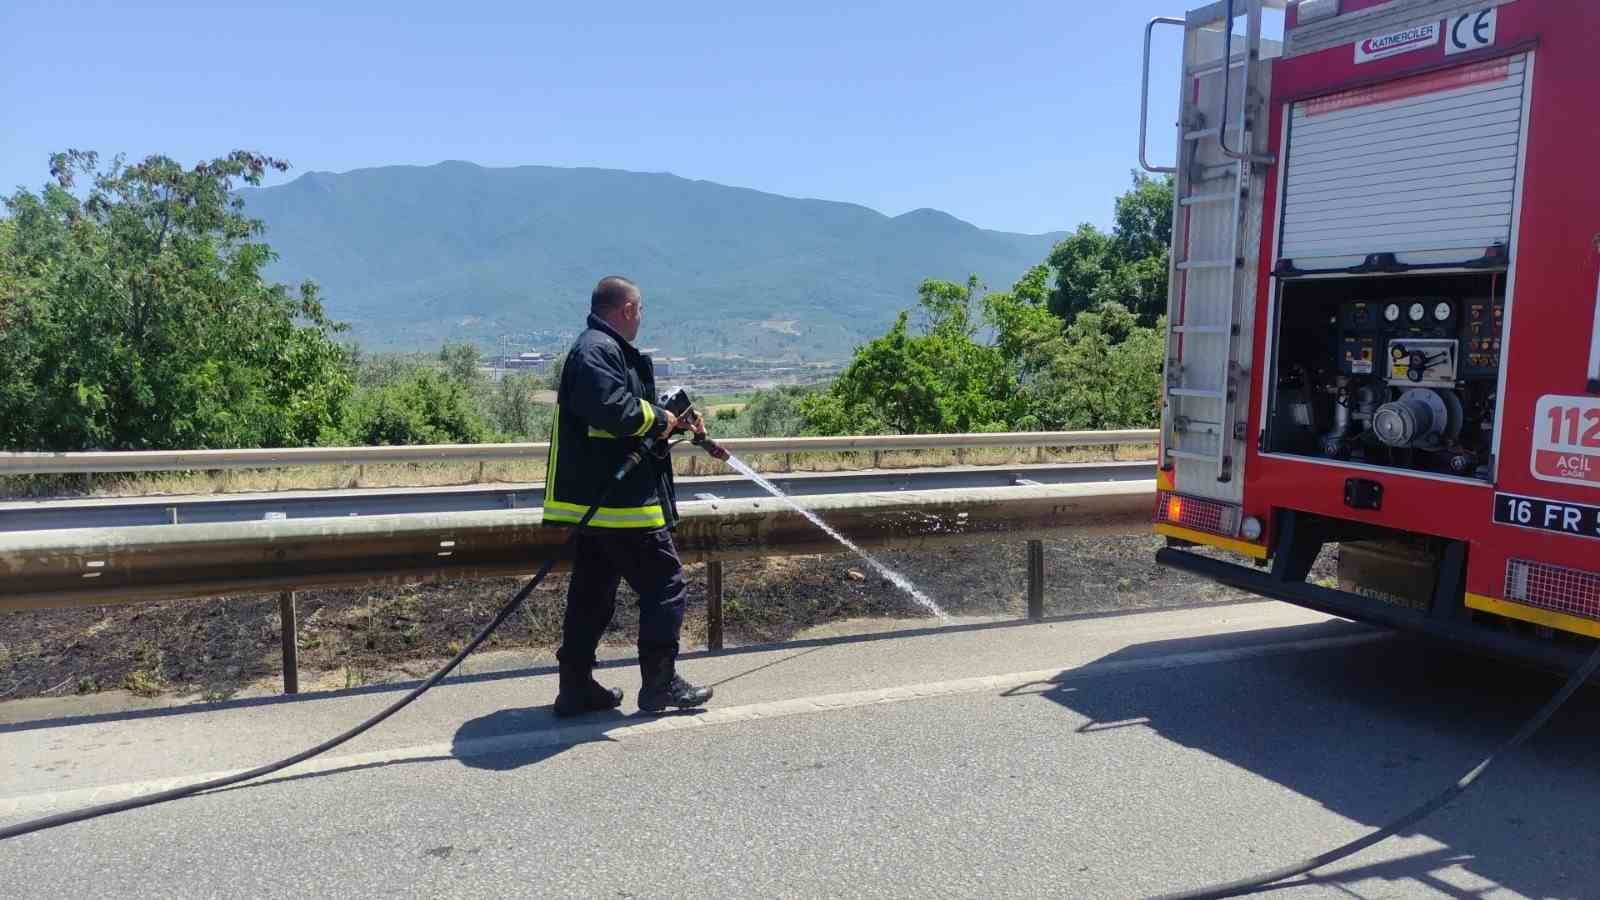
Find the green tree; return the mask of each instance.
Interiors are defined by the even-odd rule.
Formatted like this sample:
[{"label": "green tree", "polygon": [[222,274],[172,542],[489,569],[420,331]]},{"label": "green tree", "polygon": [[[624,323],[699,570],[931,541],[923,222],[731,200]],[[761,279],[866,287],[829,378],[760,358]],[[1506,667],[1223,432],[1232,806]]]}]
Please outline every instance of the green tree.
[{"label": "green tree", "polygon": [[544,440],[548,438],[553,416],[551,407],[538,398],[545,389],[545,379],[538,374],[524,373],[507,373],[495,387],[490,400],[491,418],[496,429],[509,441]]},{"label": "green tree", "polygon": [[554,358],[549,369],[545,372],[544,379],[545,387],[549,390],[559,390],[562,371],[567,358],[567,353],[563,352]]},{"label": "green tree", "polygon": [[1173,183],[1170,177],[1153,178],[1134,171],[1132,189],[1118,197],[1115,203],[1114,243],[1117,254],[1122,260],[1135,260],[1165,256],[1171,244],[1173,205]]},{"label": "green tree", "polygon": [[1063,321],[1049,309],[1051,268],[1045,264],[1031,268],[1008,292],[991,294],[984,298],[984,319],[994,332],[995,346],[1003,358],[1027,370],[1029,360],[1039,354],[1042,348],[1061,337]]},{"label": "green tree", "polygon": [[1050,310],[1069,322],[1080,313],[1114,302],[1135,313],[1140,323],[1150,327],[1166,310],[1168,259],[1172,228],[1173,188],[1171,178],[1151,178],[1135,172],[1131,189],[1116,200],[1114,231],[1109,235],[1086,223],[1052,250],[1048,263],[1057,273],[1056,286],[1050,297]]},{"label": "green tree", "polygon": [[1066,319],[1097,304],[1096,294],[1114,264],[1111,258],[1111,237],[1093,225],[1084,222],[1071,236],[1056,244],[1048,258],[1048,265],[1056,274],[1056,285],[1049,299],[1049,308],[1059,317]]},{"label": "green tree", "polygon": [[523,440],[518,433],[502,426],[502,413],[515,425],[536,426],[534,411],[510,409],[513,398],[501,398],[500,391],[476,370],[474,350],[466,345],[448,345],[436,354],[376,354],[362,358],[356,374],[357,387],[345,423],[345,441],[356,444],[476,443],[500,437]]},{"label": "green tree", "polygon": [[937,327],[919,337],[908,334],[908,314],[903,312],[887,334],[859,348],[852,360],[826,393],[805,397],[800,404],[810,432],[822,434],[857,433],[942,433],[1004,430],[1010,418],[1015,383],[999,351],[949,329]]},{"label": "green tree", "polygon": [[1163,359],[1161,327],[1142,327],[1130,310],[1110,302],[1095,311],[1080,313],[1062,336],[1038,346],[1028,360],[1019,395],[1026,412],[1017,425],[1023,430],[1097,429],[1152,427],[1158,423],[1159,389]]},{"label": "green tree", "polygon": [[355,371],[355,383],[358,390],[373,388],[409,377],[418,370],[427,366],[423,354],[407,353],[368,353],[357,348],[352,354]]},{"label": "green tree", "polygon": [[0,237],[0,445],[28,450],[151,449],[299,445],[336,440],[351,385],[348,352],[333,340],[340,327],[325,316],[315,284],[305,282],[294,290],[262,279],[262,268],[274,258],[259,221],[248,218],[232,191],[236,182],[258,185],[267,170],[288,168],[277,159],[242,151],[188,168],[160,155],[127,165],[120,157],[102,169],[95,154],[70,150],[51,157],[52,180],[38,194],[21,189],[5,200],[7,216]]},{"label": "green tree", "polygon": [[802,406],[804,400],[818,392],[814,388],[789,385],[756,392],[729,428],[723,424],[720,412],[715,427],[720,433],[739,434],[755,437],[792,437],[805,433],[806,421]]},{"label": "green tree", "polygon": [[981,343],[973,309],[979,284],[925,281],[918,292],[923,335],[910,335],[905,312],[885,336],[858,348],[850,364],[827,391],[800,400],[806,431],[822,434],[892,432],[896,433],[1149,427],[1157,422],[1162,356],[1161,319],[1146,327],[1130,309],[1111,299],[1077,313],[1069,324],[1053,310],[1056,284],[1071,276],[1046,264],[1033,267],[1008,291],[982,297],[982,322],[990,335]]},{"label": "green tree", "polygon": [[485,422],[485,427],[489,427],[497,411],[497,398],[495,387],[479,368],[482,358],[479,349],[474,345],[467,343],[446,343],[437,354],[437,363],[445,379],[460,387],[466,404],[475,417]]},{"label": "green tree", "polygon": [[480,369],[482,359],[480,351],[475,345],[464,343],[451,343],[443,346],[439,353],[439,360],[447,376],[464,385],[470,386],[482,383],[486,380]]},{"label": "green tree", "polygon": [[977,333],[978,323],[971,307],[981,288],[978,278],[973,274],[964,284],[935,279],[925,279],[919,287],[919,305],[924,335],[940,335],[970,339]]},{"label": "green tree", "polygon": [[490,438],[490,431],[478,413],[467,388],[456,381],[429,369],[419,368],[404,377],[361,392],[354,402],[347,433],[352,442],[362,445],[383,445],[477,443]]}]

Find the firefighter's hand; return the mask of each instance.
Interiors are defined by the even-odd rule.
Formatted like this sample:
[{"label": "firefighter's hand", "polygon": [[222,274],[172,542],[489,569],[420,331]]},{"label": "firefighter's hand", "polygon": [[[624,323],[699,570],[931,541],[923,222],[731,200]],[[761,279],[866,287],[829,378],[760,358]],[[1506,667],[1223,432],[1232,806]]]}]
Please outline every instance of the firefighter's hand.
[{"label": "firefighter's hand", "polygon": [[679,421],[677,416],[669,410],[663,408],[662,411],[665,415],[666,429],[662,436],[669,437],[678,430],[679,425]]},{"label": "firefighter's hand", "polygon": [[706,425],[703,417],[697,410],[689,412],[688,425],[696,435],[702,436],[706,436]]}]

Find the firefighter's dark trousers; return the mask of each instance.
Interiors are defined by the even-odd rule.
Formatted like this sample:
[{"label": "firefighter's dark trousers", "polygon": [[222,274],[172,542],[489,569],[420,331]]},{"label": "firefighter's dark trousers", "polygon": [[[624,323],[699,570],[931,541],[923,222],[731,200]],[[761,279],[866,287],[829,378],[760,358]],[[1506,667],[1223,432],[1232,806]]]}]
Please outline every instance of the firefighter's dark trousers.
[{"label": "firefighter's dark trousers", "polygon": [[639,597],[640,615],[638,646],[641,659],[654,655],[677,656],[685,605],[685,588],[681,562],[668,530],[595,530],[583,531],[575,540],[573,569],[569,585],[563,631],[563,643],[557,655],[560,662],[592,667],[598,645],[613,617],[619,583],[625,578]]}]

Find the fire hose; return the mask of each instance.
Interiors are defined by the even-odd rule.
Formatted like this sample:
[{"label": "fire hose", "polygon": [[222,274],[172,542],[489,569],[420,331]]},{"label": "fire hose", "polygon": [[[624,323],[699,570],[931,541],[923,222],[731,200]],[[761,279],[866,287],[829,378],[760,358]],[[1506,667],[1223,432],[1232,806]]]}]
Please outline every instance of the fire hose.
[{"label": "fire hose", "polygon": [[1569,677],[1562,688],[1511,736],[1458,780],[1428,800],[1385,825],[1339,847],[1290,865],[1253,877],[1160,896],[1153,900],[1209,900],[1243,895],[1277,884],[1348,857],[1399,833],[1442,808],[1468,790],[1498,759],[1519,747],[1543,727],[1576,691],[1600,669],[1600,646]]},{"label": "fire hose", "polygon": [[[41,817],[0,828],[0,841],[39,831],[166,802],[264,777],[329,751],[368,731],[409,705],[450,674],[515,612],[531,593],[547,576],[584,527],[591,521],[614,488],[655,449],[658,441],[670,439],[671,433],[642,441],[633,448],[595,502],[569,530],[565,542],[501,608],[490,622],[446,664],[394,703],[343,733],[298,753],[252,769],[146,795]],[[662,397],[662,405],[682,421],[696,415],[686,392],[680,388]],[[728,453],[700,430],[695,430],[692,443],[718,459],[726,459]]]}]

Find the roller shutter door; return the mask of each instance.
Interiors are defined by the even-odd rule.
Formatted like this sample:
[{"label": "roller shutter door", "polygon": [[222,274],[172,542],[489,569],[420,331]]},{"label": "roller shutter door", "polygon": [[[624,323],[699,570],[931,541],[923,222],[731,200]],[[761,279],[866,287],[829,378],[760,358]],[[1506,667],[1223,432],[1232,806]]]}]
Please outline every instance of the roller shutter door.
[{"label": "roller shutter door", "polygon": [[1509,245],[1522,140],[1526,55],[1521,55],[1438,71],[1293,104],[1290,130],[1280,255],[1302,270],[1348,266],[1372,253],[1396,253],[1402,262],[1468,261],[1496,243]]}]

